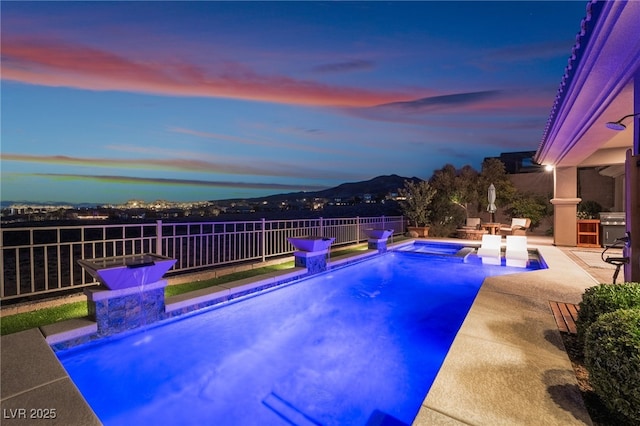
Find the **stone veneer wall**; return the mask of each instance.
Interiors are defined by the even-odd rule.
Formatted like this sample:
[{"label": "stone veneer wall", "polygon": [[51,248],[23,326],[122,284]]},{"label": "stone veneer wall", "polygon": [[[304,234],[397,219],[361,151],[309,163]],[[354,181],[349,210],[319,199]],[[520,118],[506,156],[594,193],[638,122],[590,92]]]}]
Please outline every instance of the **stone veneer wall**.
[{"label": "stone veneer wall", "polygon": [[316,252],[317,254],[310,253],[304,252],[295,252],[294,254],[296,267],[302,267],[307,269],[309,274],[315,274],[326,271],[327,267],[327,255],[328,251],[321,252]]},{"label": "stone veneer wall", "polygon": [[165,318],[164,285],[163,287],[132,294],[127,294],[120,296],[94,301],[88,300],[89,316],[92,320],[97,321],[98,331],[98,336],[107,336],[142,327],[156,322]]}]

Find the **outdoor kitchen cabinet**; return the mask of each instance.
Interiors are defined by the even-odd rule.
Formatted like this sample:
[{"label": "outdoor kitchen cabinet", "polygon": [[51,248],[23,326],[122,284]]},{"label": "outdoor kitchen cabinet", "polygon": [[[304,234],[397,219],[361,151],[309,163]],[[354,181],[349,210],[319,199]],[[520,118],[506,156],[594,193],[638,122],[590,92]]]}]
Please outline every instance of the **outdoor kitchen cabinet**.
[{"label": "outdoor kitchen cabinet", "polygon": [[577,221],[577,246],[582,247],[600,247],[600,220],[596,219],[585,219]]}]

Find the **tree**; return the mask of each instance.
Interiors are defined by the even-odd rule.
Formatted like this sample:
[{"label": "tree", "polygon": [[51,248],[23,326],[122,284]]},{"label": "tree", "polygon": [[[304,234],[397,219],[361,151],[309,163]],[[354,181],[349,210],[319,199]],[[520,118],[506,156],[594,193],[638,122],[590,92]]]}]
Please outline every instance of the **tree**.
[{"label": "tree", "polygon": [[422,180],[417,182],[407,181],[404,182],[404,188],[399,189],[399,193],[404,199],[399,202],[404,214],[408,219],[410,223],[412,223],[416,226],[427,226],[430,222],[430,204],[436,192],[427,181]]},{"label": "tree", "polygon": [[476,186],[479,194],[478,212],[487,210],[488,204],[487,194],[489,186],[493,183],[496,189],[496,206],[503,207],[509,204],[516,197],[516,188],[508,177],[505,167],[503,162],[496,158],[488,158],[482,164],[482,169],[478,178],[478,182]]},{"label": "tree", "polygon": [[463,209],[465,213],[465,218],[469,217],[469,209],[474,207],[477,209],[479,194],[477,185],[478,179],[478,172],[469,165],[466,165],[458,171],[454,179],[453,184],[452,193],[450,198],[453,203]]},{"label": "tree", "polygon": [[431,186],[437,191],[432,202],[431,222],[432,220],[431,234],[435,236],[447,236],[454,232],[457,227],[464,222],[470,209],[475,210],[477,206],[477,192],[476,185],[478,173],[470,166],[464,166],[461,170],[457,170],[453,165],[447,164],[441,170],[436,170],[430,180]]}]

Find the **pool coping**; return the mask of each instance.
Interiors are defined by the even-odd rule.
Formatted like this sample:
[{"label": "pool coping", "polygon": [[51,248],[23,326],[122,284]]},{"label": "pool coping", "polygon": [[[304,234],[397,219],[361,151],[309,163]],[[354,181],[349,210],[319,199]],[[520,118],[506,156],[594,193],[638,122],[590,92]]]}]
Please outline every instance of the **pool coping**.
[{"label": "pool coping", "polygon": [[558,248],[548,244],[535,246],[548,269],[490,277],[485,279],[471,308],[452,344],[443,364],[413,423],[420,426],[437,424],[456,425],[513,424],[586,425],[592,424],[580,392],[574,370],[566,352],[549,304],[549,300],[559,300],[578,304],[585,289],[597,284],[596,280]]},{"label": "pool coping", "polygon": [[[413,423],[417,425],[449,424],[454,425],[495,424],[591,424],[570,362],[567,356],[547,300],[560,300],[578,304],[585,288],[595,285],[597,281],[559,249],[551,246],[538,246],[538,250],[549,269],[486,278],[442,366]],[[31,410],[55,408],[56,418],[47,420],[52,424],[101,424],[57,359],[43,331],[37,328],[1,337],[2,379],[0,402],[2,413],[14,414],[14,418],[3,418],[3,424],[27,424],[33,420],[21,416],[23,412],[28,416]],[[360,254],[334,260],[327,265],[329,269],[341,267],[377,255],[376,251],[370,250]],[[68,330],[61,330],[62,324],[48,329],[48,337],[64,332],[89,332],[90,324],[80,319]],[[242,289],[254,282],[265,282],[265,276],[238,283],[235,288]],[[414,239],[389,244],[390,249],[424,239]],[[302,277],[305,273],[286,271],[280,275]],[[440,242],[462,242],[458,240],[436,239]],[[463,241],[468,246],[478,246],[477,242]]]}]

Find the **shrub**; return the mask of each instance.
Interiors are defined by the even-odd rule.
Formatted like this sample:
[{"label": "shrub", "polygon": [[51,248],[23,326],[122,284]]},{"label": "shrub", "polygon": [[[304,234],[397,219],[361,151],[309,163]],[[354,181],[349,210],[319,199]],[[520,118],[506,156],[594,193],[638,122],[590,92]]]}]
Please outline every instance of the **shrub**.
[{"label": "shrub", "polygon": [[640,424],[640,309],[622,309],[601,315],[598,320],[593,323],[586,333],[585,348],[585,365],[588,371],[591,384],[606,406],[613,412],[619,413],[628,419],[630,424]]},{"label": "shrub", "polygon": [[530,193],[523,194],[517,194],[512,202],[510,207],[505,212],[512,218],[518,217],[523,218],[528,218],[531,220],[530,229],[538,227],[543,219],[551,214],[551,210],[549,208],[551,205],[547,200],[552,197],[547,197]]},{"label": "shrub", "polygon": [[603,210],[601,205],[595,201],[585,200],[587,201],[582,201],[578,204],[577,209],[577,214],[578,218],[583,219],[592,219],[597,218],[599,213]]},{"label": "shrub", "polygon": [[431,223],[429,231],[429,235],[433,237],[449,237],[454,236],[458,227],[455,222],[453,222],[435,221]]},{"label": "shrub", "polygon": [[636,282],[628,282],[620,284],[601,284],[587,289],[583,295],[576,323],[578,334],[578,342],[584,346],[585,336],[588,329],[598,318],[601,314],[612,312],[618,309],[640,307],[640,283]]}]

